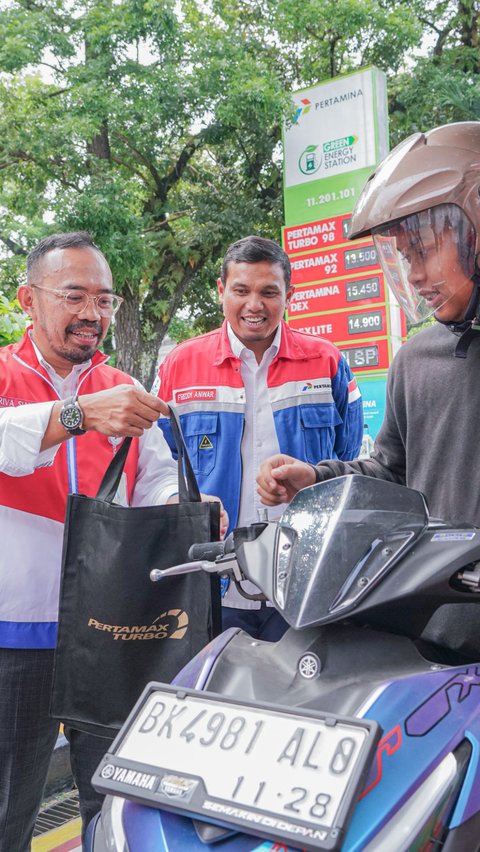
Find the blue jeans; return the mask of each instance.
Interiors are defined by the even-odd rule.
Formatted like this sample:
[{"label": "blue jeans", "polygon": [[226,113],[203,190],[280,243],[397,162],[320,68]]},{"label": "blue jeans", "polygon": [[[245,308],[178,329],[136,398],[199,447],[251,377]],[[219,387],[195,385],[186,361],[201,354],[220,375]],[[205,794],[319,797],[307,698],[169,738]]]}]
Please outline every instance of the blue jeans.
[{"label": "blue jeans", "polygon": [[[29,852],[36,817],[41,803],[50,760],[58,734],[58,722],[48,716],[53,667],[53,650],[19,649],[0,649],[0,852]],[[79,790],[81,811],[85,829],[86,823],[100,809],[103,797],[91,788],[90,777],[110,744],[109,740],[76,731],[66,730],[71,744],[71,759],[73,775]]]}]

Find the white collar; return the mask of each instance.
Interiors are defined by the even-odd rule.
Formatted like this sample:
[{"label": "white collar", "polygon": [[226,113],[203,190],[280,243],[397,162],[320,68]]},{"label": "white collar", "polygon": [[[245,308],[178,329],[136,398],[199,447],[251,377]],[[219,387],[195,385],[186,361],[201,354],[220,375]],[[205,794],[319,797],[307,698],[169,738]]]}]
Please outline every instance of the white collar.
[{"label": "white collar", "polygon": [[[228,337],[233,354],[238,358],[242,358],[242,355],[251,351],[235,334],[229,322],[227,320],[227,331]],[[279,323],[272,343],[264,354],[271,352],[273,358],[278,352],[280,347],[282,331],[281,323]]]}]

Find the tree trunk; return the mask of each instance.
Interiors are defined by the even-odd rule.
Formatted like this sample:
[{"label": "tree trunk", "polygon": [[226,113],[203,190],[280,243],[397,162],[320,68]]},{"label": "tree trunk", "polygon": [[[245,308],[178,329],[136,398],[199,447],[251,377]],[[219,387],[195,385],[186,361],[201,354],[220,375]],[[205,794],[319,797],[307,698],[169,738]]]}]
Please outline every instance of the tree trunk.
[{"label": "tree trunk", "polygon": [[474,69],[475,73],[479,73],[480,67],[480,59],[478,52],[480,46],[479,31],[479,27],[480,13],[478,9],[477,3],[472,0],[460,0],[458,8],[460,16],[461,24],[460,28],[462,45],[473,49],[477,51],[477,61]]},{"label": "tree trunk", "polygon": [[108,125],[107,121],[103,121],[99,133],[93,137],[90,141],[86,143],[87,153],[95,157],[96,158],[111,161],[111,154],[108,130]]},{"label": "tree trunk", "polygon": [[125,300],[116,318],[114,332],[116,347],[118,368],[132,376],[141,382],[149,391],[155,374],[159,342],[155,340],[145,340],[142,331],[138,296],[126,290],[125,295]]},{"label": "tree trunk", "polygon": [[479,46],[479,19],[480,15],[477,4],[472,0],[459,0],[458,8],[461,19],[461,40],[463,45],[475,48]]}]

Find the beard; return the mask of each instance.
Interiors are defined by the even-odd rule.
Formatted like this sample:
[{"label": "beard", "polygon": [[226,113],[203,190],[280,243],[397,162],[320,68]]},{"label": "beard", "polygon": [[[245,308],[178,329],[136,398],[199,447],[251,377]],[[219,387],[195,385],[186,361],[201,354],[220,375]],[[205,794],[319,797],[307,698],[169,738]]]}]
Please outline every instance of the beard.
[{"label": "beard", "polygon": [[[58,357],[67,361],[74,365],[81,364],[91,359],[102,340],[103,330],[101,323],[94,321],[76,321],[71,323],[65,328],[63,344],[58,339],[53,339],[47,328],[43,327],[44,332],[48,338],[51,349]],[[89,331],[96,335],[94,342],[86,340],[83,344],[80,338],[76,338],[73,342],[69,336],[79,331]]]}]

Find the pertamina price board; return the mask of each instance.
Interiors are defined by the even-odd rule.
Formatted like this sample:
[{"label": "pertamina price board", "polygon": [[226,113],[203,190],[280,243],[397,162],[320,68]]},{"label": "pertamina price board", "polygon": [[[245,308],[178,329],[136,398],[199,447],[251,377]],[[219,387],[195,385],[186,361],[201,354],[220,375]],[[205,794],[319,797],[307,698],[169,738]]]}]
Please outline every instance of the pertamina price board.
[{"label": "pertamina price board", "polygon": [[370,237],[350,243],[346,239],[350,216],[338,216],[284,229],[284,243],[291,256],[292,280],[295,290],[288,309],[287,320],[293,328],[329,339],[341,348],[352,369],[368,371],[386,370],[391,357],[388,340],[390,332],[388,309],[388,294],[373,242]]}]

